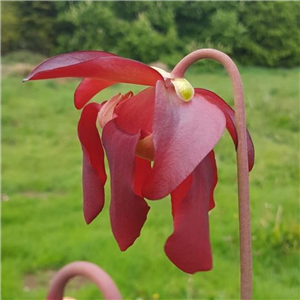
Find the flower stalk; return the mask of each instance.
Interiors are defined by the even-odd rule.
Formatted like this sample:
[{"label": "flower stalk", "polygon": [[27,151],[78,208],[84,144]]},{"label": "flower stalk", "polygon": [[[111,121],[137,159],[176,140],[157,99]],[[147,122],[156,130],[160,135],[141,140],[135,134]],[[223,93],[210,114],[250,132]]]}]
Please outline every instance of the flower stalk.
[{"label": "flower stalk", "polygon": [[65,266],[56,273],[51,283],[49,291],[46,300],[64,300],[64,291],[66,286],[69,280],[76,276],[82,276],[87,278],[95,284],[102,293],[105,300],[122,300],[122,297],[117,287],[114,282],[111,278],[104,270],[92,263],[83,261],[77,261],[69,264]]},{"label": "flower stalk", "polygon": [[238,191],[239,211],[239,223],[240,245],[240,292],[242,300],[252,300],[252,256],[251,235],[250,212],[249,181],[248,151],[247,148],[246,129],[245,106],[242,80],[237,67],[230,57],[225,54],[224,53],[214,49],[200,49],[189,54],[180,61],[175,67],[171,74],[175,77],[182,77],[190,65],[199,60],[204,59],[212,59],[222,64],[230,77],[232,84],[234,98],[235,114],[235,123],[238,137],[237,158]]}]

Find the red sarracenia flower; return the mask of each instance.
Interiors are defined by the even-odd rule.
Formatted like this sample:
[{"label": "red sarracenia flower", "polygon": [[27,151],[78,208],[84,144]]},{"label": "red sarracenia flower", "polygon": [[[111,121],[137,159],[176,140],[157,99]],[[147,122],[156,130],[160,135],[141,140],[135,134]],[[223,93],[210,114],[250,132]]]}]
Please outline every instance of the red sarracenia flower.
[{"label": "red sarracenia flower", "polygon": [[[135,242],[147,217],[149,207],[144,199],[155,200],[171,195],[174,231],[166,242],[165,251],[170,260],[179,268],[188,273],[209,270],[212,266],[208,213],[214,206],[213,192],[217,182],[217,170],[213,149],[226,127],[230,134],[236,147],[238,143],[235,125],[234,112],[222,99],[212,92],[202,89],[193,89],[185,79],[175,78],[170,74],[153,68],[136,61],[100,51],[82,51],[55,56],[43,62],[29,74],[25,81],[63,77],[79,77],[84,78],[75,92],[75,107],[83,110],[78,125],[78,135],[83,149],[83,180],[84,214],[86,222],[90,223],[102,210],[104,203],[104,185],[106,181],[106,175],[104,163],[104,147],[109,163],[111,178],[111,191],[110,214],[112,231],[121,250],[125,250]],[[95,103],[85,104],[96,94],[107,87],[120,82],[150,86],[134,96],[132,91],[124,95],[118,94],[102,104]],[[251,170],[254,160],[253,144],[248,133],[249,169]],[[101,138],[97,127],[97,123],[103,128]]]}]

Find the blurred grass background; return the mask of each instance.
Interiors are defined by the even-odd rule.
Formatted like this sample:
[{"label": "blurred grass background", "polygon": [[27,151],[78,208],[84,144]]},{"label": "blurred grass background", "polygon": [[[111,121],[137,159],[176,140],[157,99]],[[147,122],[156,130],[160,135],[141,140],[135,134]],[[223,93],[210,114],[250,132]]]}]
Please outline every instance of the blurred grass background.
[{"label": "blurred grass background", "polygon": [[[81,152],[76,130],[80,112],[73,107],[73,93],[79,81],[66,79],[21,83],[22,78],[38,63],[48,56],[60,52],[82,49],[98,49],[107,50],[146,62],[160,61],[171,67],[186,53],[200,47],[214,47],[232,56],[239,63],[245,89],[247,121],[255,146],[256,162],[251,175],[251,196],[254,284],[254,299],[299,299],[299,58],[299,2],[209,2],[150,2],[34,1],[2,2],[1,21],[2,71],[1,93],[2,107],[2,175],[1,208],[2,238],[1,297],[6,300],[44,299],[51,277],[64,265],[75,260],[88,260],[101,266],[113,277],[125,299],[139,300],[184,299],[239,299],[239,254],[235,150],[227,132],[216,147],[219,179],[215,195],[217,207],[210,214],[211,233],[214,261],[214,270],[190,276],[180,271],[168,261],[163,251],[164,243],[173,230],[169,199],[149,203],[151,210],[141,236],[130,249],[121,254],[111,232],[108,215],[109,193],[109,180],[106,185],[107,204],[99,217],[89,226],[85,225],[82,213]],[[215,63],[201,62],[191,67],[186,76],[193,86],[210,89],[224,98],[229,104],[233,104],[230,80],[224,70]],[[69,285],[66,294],[77,299],[100,299],[99,291],[91,284],[80,278]],[[103,101],[120,91],[139,91],[141,87],[120,84],[109,88],[95,97],[95,101]]]},{"label": "blurred grass background", "polygon": [[[44,299],[50,279],[56,270],[73,260],[88,260],[101,266],[113,277],[125,299],[237,299],[239,295],[239,280],[237,196],[235,154],[233,145],[228,134],[224,134],[216,149],[219,177],[219,182],[216,191],[216,208],[210,213],[211,235],[215,267],[212,271],[191,276],[184,274],[170,263],[163,252],[164,242],[172,231],[172,223],[169,199],[150,203],[151,210],[141,236],[127,252],[121,254],[111,233],[107,210],[109,201],[109,181],[106,186],[107,203],[103,212],[90,226],[85,225],[82,214],[81,152],[76,132],[76,127],[80,112],[74,109],[72,95],[79,80],[51,80],[21,84],[22,77],[27,70],[8,63],[4,58],[2,84],[2,284],[2,299]],[[251,175],[251,198],[253,241],[254,299],[298,299],[299,293],[299,157],[299,70],[248,68],[240,69],[244,81],[248,127],[252,135],[256,151],[256,163]],[[225,71],[219,69],[213,73],[201,72],[201,63],[191,68],[186,76],[194,86],[211,89],[232,104],[231,86]],[[99,293],[94,286],[80,279],[68,288],[67,295],[80,299],[99,299]],[[102,102],[119,91],[138,90],[138,86],[118,85],[101,92],[95,99]]]}]

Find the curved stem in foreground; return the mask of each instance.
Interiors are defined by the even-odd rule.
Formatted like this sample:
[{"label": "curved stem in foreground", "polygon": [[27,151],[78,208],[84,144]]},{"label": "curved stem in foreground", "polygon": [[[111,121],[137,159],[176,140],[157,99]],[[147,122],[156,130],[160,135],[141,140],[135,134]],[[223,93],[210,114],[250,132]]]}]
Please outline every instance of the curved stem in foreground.
[{"label": "curved stem in foreground", "polygon": [[82,276],[86,277],[92,281],[98,288],[102,293],[105,300],[121,300],[122,297],[118,289],[113,281],[107,273],[103,270],[94,264],[88,262],[80,261],[76,261],[78,262],[73,262],[65,266],[57,272],[51,283],[50,289],[48,294],[46,300],[62,300],[63,298],[64,290],[66,285],[71,278],[77,276]]},{"label": "curved stem in foreground", "polygon": [[241,292],[241,300],[252,300],[252,262],[250,212],[249,181],[249,175],[247,149],[246,131],[245,108],[242,82],[240,74],[236,66],[229,56],[217,50],[211,49],[200,49],[191,53],[182,59],[175,67],[172,73],[175,77],[181,78],[190,65],[199,60],[204,59],[211,59],[217,61],[223,65],[227,71],[231,79],[233,90],[235,109],[235,113],[236,127],[238,139],[237,156],[238,189],[239,207],[239,221],[240,243]]}]

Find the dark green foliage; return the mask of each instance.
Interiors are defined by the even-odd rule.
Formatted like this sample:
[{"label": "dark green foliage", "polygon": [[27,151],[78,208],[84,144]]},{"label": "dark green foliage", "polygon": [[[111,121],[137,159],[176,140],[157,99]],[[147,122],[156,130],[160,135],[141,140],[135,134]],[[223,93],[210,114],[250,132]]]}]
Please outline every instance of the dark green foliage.
[{"label": "dark green foliage", "polygon": [[71,3],[68,9],[62,11],[59,17],[59,26],[61,29],[61,33],[58,37],[58,46],[55,50],[56,52],[71,51],[83,49],[99,49],[107,51],[113,51],[114,46],[118,40],[120,34],[122,34],[122,30],[127,26],[127,22],[120,22],[115,18],[113,13],[105,1],[103,4],[102,2],[82,1]]},{"label": "dark green foliage", "polygon": [[173,2],[166,2],[156,1],[150,2],[135,1],[131,2],[125,1],[118,1],[113,3],[112,8],[115,13],[117,18],[120,18],[128,21],[129,22],[139,18],[141,14],[146,14],[150,22],[154,29],[161,33],[167,33],[170,28],[174,26],[175,8],[179,6],[179,3]]},{"label": "dark green foliage", "polygon": [[19,20],[18,20],[16,7],[9,2],[2,2],[1,5],[1,49],[2,53],[6,53],[10,50],[15,49],[17,44],[20,39],[20,33],[18,29],[19,24]]},{"label": "dark green foliage", "polygon": [[19,19],[19,26],[18,30],[20,35],[19,42],[19,49],[25,49],[49,55],[55,45],[55,42],[57,37],[57,33],[55,29],[55,22],[58,12],[54,1],[25,0],[13,2],[17,11],[17,15]]},{"label": "dark green foliage", "polygon": [[171,66],[184,55],[199,48],[215,48],[231,55],[236,60],[244,64],[274,67],[292,67],[300,64],[299,15],[300,2],[244,1],[181,1],[177,2],[169,1],[23,1],[19,2],[2,2],[2,52],[6,53],[12,50],[26,49],[48,55],[68,51],[83,49],[100,49],[143,61],[147,63],[160,60]]},{"label": "dark green foliage", "polygon": [[[159,59],[161,50],[164,49],[164,53],[168,54],[174,50],[174,45],[177,41],[177,35],[174,26],[174,15],[170,5],[167,6],[160,2],[149,2],[145,3],[141,2],[81,2],[71,4],[68,10],[67,10],[60,15],[61,22],[65,22],[65,29],[67,25],[73,30],[62,30],[61,34],[58,38],[59,45],[58,52],[84,49],[101,49],[107,51],[115,52],[121,55],[141,60],[145,62],[152,62]],[[166,17],[161,24],[158,20],[163,19],[163,13]],[[127,8],[132,6],[132,10]]]},{"label": "dark green foliage", "polygon": [[147,14],[142,13],[131,25],[127,33],[123,37],[120,41],[119,46],[120,52],[125,56],[130,57],[134,57],[145,62],[152,62],[161,59],[162,54],[169,54],[175,51],[174,46],[177,42],[177,35],[175,30],[171,26],[165,34],[155,30],[149,19]]},{"label": "dark green foliage", "polygon": [[270,67],[281,66],[291,67],[300,64],[300,53],[299,49],[300,44],[299,27],[299,11],[300,7],[299,2],[274,2],[248,2],[243,5],[240,15],[241,21],[247,29],[247,33],[246,38],[242,47],[236,49],[237,56],[244,62],[252,64],[272,66]]},{"label": "dark green foliage", "polygon": [[[236,2],[229,2],[225,3],[221,2],[210,2],[206,1],[202,2],[191,1],[189,2],[181,2],[181,6],[178,7],[176,11],[176,22],[180,38],[190,44],[192,39],[194,44],[200,44],[206,47],[212,47],[215,43],[215,47],[220,46],[221,43],[218,39],[221,34],[223,42],[224,41],[223,30],[228,31],[227,26],[231,22],[230,17],[237,13],[238,3]],[[224,17],[220,25],[217,14],[219,10],[223,12],[229,11],[232,14]],[[231,42],[227,40],[226,43],[233,43]]]}]

